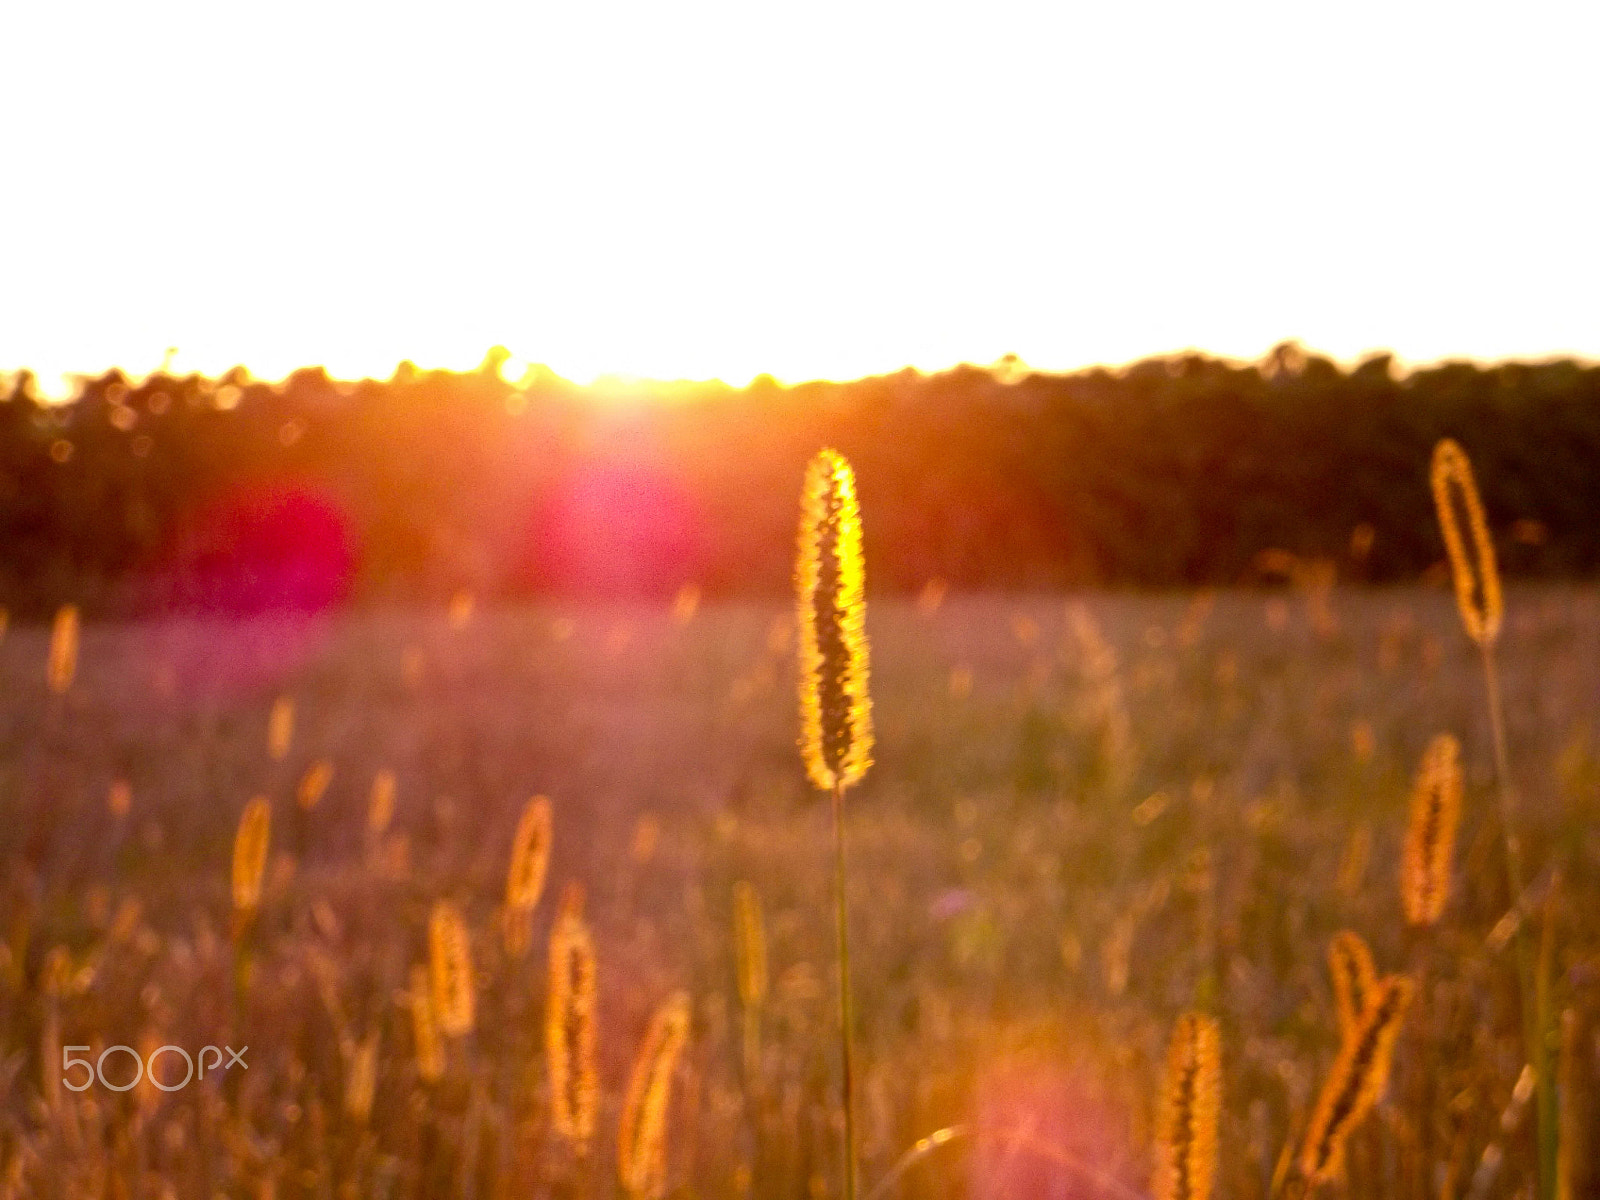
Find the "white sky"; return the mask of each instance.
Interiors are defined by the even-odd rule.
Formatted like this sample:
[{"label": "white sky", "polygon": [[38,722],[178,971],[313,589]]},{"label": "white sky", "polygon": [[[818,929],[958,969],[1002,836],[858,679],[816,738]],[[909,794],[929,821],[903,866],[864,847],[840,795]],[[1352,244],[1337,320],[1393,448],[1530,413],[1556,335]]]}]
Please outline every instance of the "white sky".
[{"label": "white sky", "polygon": [[1345,360],[1388,347],[1405,359],[1600,354],[1600,212],[1596,205],[1600,4],[1213,3],[727,4],[688,2],[470,5],[0,1],[0,369],[148,371],[175,345],[179,369],[221,370],[239,361],[268,379],[317,361],[337,374],[388,376],[398,359],[468,368],[495,342],[580,380],[602,372],[744,381],[761,370],[789,380],[993,360],[1010,351],[1043,368],[1069,368],[1191,347],[1251,359],[1286,336]]}]

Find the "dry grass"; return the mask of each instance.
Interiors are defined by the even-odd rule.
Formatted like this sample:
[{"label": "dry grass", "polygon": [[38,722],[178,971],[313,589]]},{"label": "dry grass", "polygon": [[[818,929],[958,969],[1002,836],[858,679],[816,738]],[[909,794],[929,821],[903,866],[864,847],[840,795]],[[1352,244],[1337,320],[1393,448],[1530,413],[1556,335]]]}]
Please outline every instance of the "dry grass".
[{"label": "dry grass", "polygon": [[[827,803],[808,787],[797,749],[792,610],[702,602],[686,616],[669,605],[372,615],[326,621],[83,627],[73,686],[56,698],[47,686],[48,629],[14,627],[0,644],[4,897],[0,975],[0,1193],[32,1197],[618,1196],[615,1150],[631,1061],[662,998],[685,989],[694,1012],[664,1121],[666,1191],[708,1197],[836,1195],[839,1142]],[[1413,971],[1422,950],[1404,922],[1397,883],[1412,773],[1430,737],[1446,728],[1461,738],[1465,793],[1448,903],[1433,928],[1386,1097],[1344,1145],[1350,1195],[1514,1196],[1534,1166],[1519,1015],[1480,661],[1444,592],[1334,592],[1313,608],[1290,595],[1099,597],[961,597],[871,606],[877,763],[849,801],[861,1152],[866,1193],[918,1139],[950,1126],[886,1193],[918,1197],[1148,1194],[1162,1068],[1175,1019],[1196,1008],[1219,1020],[1224,1085],[1214,1196],[1248,1200],[1287,1190],[1314,1100],[1342,1044],[1325,954],[1337,930],[1358,931],[1382,974]],[[1593,1095],[1597,972],[1600,592],[1554,588],[1509,592],[1499,651],[1527,862],[1565,867],[1559,892],[1527,920],[1553,919],[1554,1011],[1571,1010],[1562,1078]],[[547,947],[557,894],[578,882],[598,956],[599,1115],[591,1150],[579,1157],[552,1133],[544,1032]],[[172,1092],[62,1089],[60,1045],[249,1045],[249,1065]],[[533,954],[508,954],[500,931],[514,831],[535,793],[552,800],[549,885],[532,918]],[[430,914],[441,900],[462,911],[476,983],[472,1031],[446,1037],[426,994]],[[233,838],[244,804],[259,793],[273,801],[272,841],[241,979],[230,942]],[[768,971],[756,1061],[748,1065],[733,931],[737,880],[759,887]],[[268,753],[268,718],[278,695],[294,698],[294,738],[279,762]],[[369,799],[379,771],[394,771],[392,817],[369,823]],[[318,804],[296,805],[296,784],[320,761],[331,765]]]}]

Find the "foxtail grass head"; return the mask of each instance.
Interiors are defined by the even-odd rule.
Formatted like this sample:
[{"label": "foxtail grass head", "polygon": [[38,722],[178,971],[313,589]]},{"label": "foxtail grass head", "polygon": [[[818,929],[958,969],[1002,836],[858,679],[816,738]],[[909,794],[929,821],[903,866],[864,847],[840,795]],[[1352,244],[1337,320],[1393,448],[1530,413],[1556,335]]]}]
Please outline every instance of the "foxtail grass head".
[{"label": "foxtail grass head", "polygon": [[350,1049],[346,1063],[344,1110],[347,1117],[357,1126],[364,1125],[370,1116],[376,1085],[379,1034],[374,1032]]},{"label": "foxtail grass head", "polygon": [[536,796],[528,802],[519,820],[514,837],[506,887],[506,904],[509,909],[531,910],[536,907],[542,894],[549,861],[552,837],[552,813],[550,800],[544,796]]},{"label": "foxtail grass head", "polygon": [[[1478,644],[1486,647],[1495,641],[1503,619],[1503,598],[1495,553],[1469,459],[1458,443],[1448,438],[1437,443],[1432,458],[1430,478],[1440,528],[1449,559],[1457,602],[1466,633]],[[1466,533],[1471,539],[1470,553],[1457,508],[1458,499],[1465,516]]]},{"label": "foxtail grass head", "polygon": [[674,993],[655,1013],[632,1069],[621,1118],[619,1141],[619,1175],[630,1200],[658,1200],[667,1193],[667,1121],[671,1084],[679,1057],[688,1035],[690,1020],[690,1001],[686,992]]},{"label": "foxtail grass head", "polygon": [[502,936],[507,954],[512,958],[521,958],[527,951],[532,941],[532,916],[542,894],[548,866],[552,837],[551,805],[547,797],[535,796],[525,807],[514,835],[506,885],[505,903],[502,913]]},{"label": "foxtail grass head", "polygon": [[369,797],[367,820],[368,833],[373,837],[378,837],[385,833],[393,817],[397,785],[396,774],[390,769],[381,769],[375,774]]},{"label": "foxtail grass head", "polygon": [[300,809],[310,812],[319,805],[333,776],[333,765],[329,760],[321,759],[312,764],[302,777],[297,787],[296,799]]},{"label": "foxtail grass head", "polygon": [[1438,921],[1448,901],[1454,844],[1461,813],[1463,789],[1458,742],[1450,733],[1436,736],[1426,750],[1413,789],[1408,827],[1401,863],[1401,897],[1407,921],[1414,926],[1431,926]]},{"label": "foxtail grass head", "polygon": [[475,1014],[475,994],[468,932],[460,910],[450,901],[439,901],[434,905],[429,926],[430,970],[430,991],[433,1014],[439,1029],[450,1037],[464,1035],[473,1029]]},{"label": "foxtail grass head", "polygon": [[1327,956],[1335,997],[1341,1039],[1346,1041],[1354,1036],[1377,989],[1377,977],[1371,953],[1363,939],[1354,931],[1344,930],[1335,935],[1330,944]]},{"label": "foxtail grass head", "polygon": [[432,1001],[429,969],[415,964],[411,969],[408,993],[413,1025],[414,1048],[419,1076],[425,1083],[434,1084],[442,1077],[445,1069],[445,1058]]},{"label": "foxtail grass head", "polygon": [[268,748],[270,758],[274,761],[281,761],[287,756],[292,742],[295,720],[295,709],[293,699],[287,696],[280,696],[274,702],[270,711],[268,723]]},{"label": "foxtail grass head", "polygon": [[259,905],[270,837],[271,809],[266,797],[255,797],[246,807],[240,819],[235,838],[232,866],[232,899],[237,914],[252,915]]},{"label": "foxtail grass head", "polygon": [[1415,987],[1409,978],[1390,976],[1382,980],[1353,1034],[1346,1038],[1315,1104],[1302,1148],[1300,1167],[1308,1185],[1313,1186],[1330,1181],[1342,1174],[1345,1146],[1351,1132],[1363,1121],[1382,1095],[1403,1018]]},{"label": "foxtail grass head", "polygon": [[1196,1013],[1181,1015],[1172,1034],[1164,1077],[1158,1121],[1155,1193],[1157,1200],[1209,1200],[1216,1171],[1221,1100],[1220,1035],[1215,1019]]},{"label": "foxtail grass head", "polygon": [[596,1128],[599,1100],[596,1013],[597,991],[597,963],[592,937],[582,917],[583,895],[580,885],[568,884],[550,937],[549,989],[547,997],[545,1035],[551,1095],[551,1117],[556,1129],[580,1156],[585,1155]]},{"label": "foxtail grass head", "polygon": [[868,648],[865,632],[864,570],[861,521],[853,472],[848,462],[834,450],[824,449],[809,463],[804,481],[796,574],[802,755],[812,784],[820,789],[848,788],[860,780],[870,765],[873,737],[868,680]]},{"label": "foxtail grass head", "polygon": [[79,648],[79,614],[76,605],[67,604],[59,609],[54,619],[48,657],[47,680],[51,691],[59,695],[69,691],[75,678]]}]

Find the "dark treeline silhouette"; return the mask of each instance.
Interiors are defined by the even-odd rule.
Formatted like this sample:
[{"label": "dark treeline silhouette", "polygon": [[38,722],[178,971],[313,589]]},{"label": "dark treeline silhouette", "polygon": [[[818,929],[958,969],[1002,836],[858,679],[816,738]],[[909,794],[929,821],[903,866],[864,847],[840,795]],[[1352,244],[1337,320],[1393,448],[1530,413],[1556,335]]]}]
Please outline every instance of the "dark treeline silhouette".
[{"label": "dark treeline silhouette", "polygon": [[1450,363],[1400,376],[1383,356],[1348,371],[1286,344],[1261,363],[1244,365],[1188,355],[1066,375],[1027,374],[1014,363],[924,375],[911,371],[844,384],[654,385],[592,393],[536,368],[518,387],[501,379],[498,349],[473,373],[398,371],[389,381],[338,382],[311,368],[271,386],[234,372],[220,379],[156,375],[134,385],[115,373],[84,382],[71,403],[38,404],[26,373],[0,383],[0,602],[27,614],[69,599],[105,612],[316,608],[339,602],[436,598],[467,588],[480,595],[665,595],[690,582],[709,595],[778,593],[788,586],[802,466],[819,445],[833,444],[854,461],[860,479],[872,589],[915,589],[936,578],[960,588],[1225,584],[1262,578],[1263,550],[1335,563],[1340,579],[1381,582],[1417,578],[1442,558],[1425,472],[1437,438],[1455,436],[1473,457],[1507,573],[1532,577],[1593,574],[1600,556],[1600,369],[1565,361],[1490,367]]}]

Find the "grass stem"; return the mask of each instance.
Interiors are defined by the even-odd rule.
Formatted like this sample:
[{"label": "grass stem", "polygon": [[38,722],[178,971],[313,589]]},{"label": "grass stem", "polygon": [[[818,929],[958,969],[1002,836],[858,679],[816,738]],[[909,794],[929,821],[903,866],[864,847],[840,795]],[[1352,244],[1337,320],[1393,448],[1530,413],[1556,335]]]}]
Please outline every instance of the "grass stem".
[{"label": "grass stem", "polygon": [[[1557,1102],[1549,1060],[1548,1043],[1551,957],[1548,952],[1549,924],[1547,907],[1545,929],[1536,963],[1525,921],[1519,922],[1515,935],[1526,1054],[1534,1074],[1536,1103],[1537,1173],[1536,1197],[1540,1200],[1554,1200],[1558,1151]],[[1496,780],[1509,886],[1514,905],[1524,893],[1524,867],[1521,842],[1515,822],[1515,805],[1511,782],[1499,674],[1491,642],[1484,638],[1481,646],[1496,772]]]},{"label": "grass stem", "polygon": [[855,1200],[857,1193],[857,1148],[854,1107],[853,1015],[850,978],[843,808],[844,786],[836,782],[832,790],[832,817],[834,836],[834,894],[838,959],[838,981],[845,1151],[844,1200]]}]

